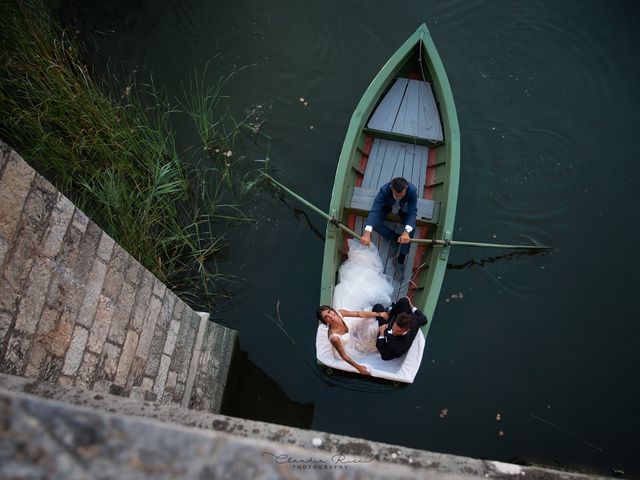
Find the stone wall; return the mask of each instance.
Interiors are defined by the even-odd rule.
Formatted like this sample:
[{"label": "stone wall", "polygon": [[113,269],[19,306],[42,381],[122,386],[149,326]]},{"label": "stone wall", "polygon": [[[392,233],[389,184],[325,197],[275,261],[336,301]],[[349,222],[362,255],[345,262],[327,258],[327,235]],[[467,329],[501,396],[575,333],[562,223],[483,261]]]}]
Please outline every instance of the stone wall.
[{"label": "stone wall", "polygon": [[92,393],[80,388],[33,382],[0,373],[0,462],[0,478],[110,478],[198,478],[214,478],[359,479],[471,479],[588,480],[599,477],[532,466],[524,466],[426,451],[323,432],[296,428],[185,409],[169,405],[154,405],[132,399]]},{"label": "stone wall", "polygon": [[0,370],[11,374],[164,403],[219,411],[232,352],[236,341],[236,332],[208,321],[208,316],[196,313],[116,243],[69,200],[38,174],[4,143],[0,142]]}]

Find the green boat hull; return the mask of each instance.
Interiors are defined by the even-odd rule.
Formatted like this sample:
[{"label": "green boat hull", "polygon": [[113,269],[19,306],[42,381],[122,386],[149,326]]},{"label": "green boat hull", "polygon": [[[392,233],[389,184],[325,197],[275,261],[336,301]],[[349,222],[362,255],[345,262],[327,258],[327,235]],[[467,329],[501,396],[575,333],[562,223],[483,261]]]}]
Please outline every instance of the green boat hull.
[{"label": "green boat hull", "polygon": [[[348,222],[349,211],[346,205],[358,176],[358,168],[364,146],[371,134],[366,128],[367,122],[383,96],[390,88],[395,79],[406,71],[409,63],[419,62],[422,73],[430,82],[440,115],[444,140],[432,146],[434,160],[428,167],[433,169],[429,196],[440,205],[437,223],[429,226],[429,238],[452,240],[458,191],[460,164],[460,133],[452,92],[442,63],[426,26],[423,24],[392,56],[372,81],[359,102],[349,124],[337,166],[329,210],[332,215],[344,223]],[[429,319],[433,320],[447,264],[449,247],[427,247],[420,260],[424,267],[418,271],[414,280],[415,286],[409,295],[413,303],[425,313]],[[334,290],[338,277],[337,272],[346,255],[344,232],[328,223],[326,234],[321,283],[320,304],[332,304]],[[432,321],[423,328],[425,337]]]}]

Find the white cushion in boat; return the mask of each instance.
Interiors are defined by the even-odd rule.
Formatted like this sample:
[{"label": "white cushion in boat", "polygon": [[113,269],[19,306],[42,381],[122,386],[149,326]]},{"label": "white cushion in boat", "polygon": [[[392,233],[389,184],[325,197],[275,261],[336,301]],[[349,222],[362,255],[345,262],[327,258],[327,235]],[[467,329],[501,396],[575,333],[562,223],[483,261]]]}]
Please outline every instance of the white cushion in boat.
[{"label": "white cushion in boat", "polygon": [[[349,348],[348,354],[356,362],[370,369],[372,376],[389,380],[412,384],[421,364],[425,343],[425,338],[423,333],[420,329],[409,351],[401,357],[387,361],[383,360],[378,352],[365,354],[353,351]],[[316,355],[318,360],[328,367],[345,371],[357,373],[357,370],[341,358],[328,339],[326,325],[319,323],[316,339]],[[344,320],[348,322],[349,318]]]}]

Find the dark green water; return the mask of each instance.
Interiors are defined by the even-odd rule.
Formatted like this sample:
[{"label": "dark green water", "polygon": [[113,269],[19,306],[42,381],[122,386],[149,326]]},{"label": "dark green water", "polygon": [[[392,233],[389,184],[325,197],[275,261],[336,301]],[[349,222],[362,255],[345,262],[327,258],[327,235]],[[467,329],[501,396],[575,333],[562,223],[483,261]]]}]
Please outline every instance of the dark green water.
[{"label": "dark green water", "polygon": [[[620,467],[629,477],[640,477],[640,426],[639,405],[640,327],[635,295],[640,283],[639,232],[636,196],[640,175],[637,149],[640,97],[640,7],[633,1],[311,1],[299,2],[240,0],[232,2],[61,2],[66,19],[95,41],[94,60],[99,64],[109,57],[124,69],[179,94],[182,81],[213,58],[209,71],[212,81],[232,67],[254,64],[231,83],[227,92],[238,107],[254,103],[272,105],[265,130],[272,136],[276,176],[319,206],[327,206],[342,140],[353,109],[370,80],[398,46],[423,22],[427,23],[452,83],[462,134],[462,169],[456,228],[456,239],[521,244],[527,235],[558,248],[554,254],[505,256],[503,251],[454,249],[427,344],[423,365],[413,385],[401,389],[340,377],[326,381],[315,367],[313,311],[317,304],[323,245],[304,220],[266,194],[249,208],[259,224],[236,232],[230,258],[222,267],[247,279],[235,299],[216,319],[239,330],[241,349],[295,402],[315,404],[311,428],[440,452],[507,461],[521,461],[607,474]],[[275,317],[278,301],[280,316],[293,344],[267,316]],[[257,400],[257,412],[274,408]],[[313,225],[324,232],[322,221],[312,217]]]}]

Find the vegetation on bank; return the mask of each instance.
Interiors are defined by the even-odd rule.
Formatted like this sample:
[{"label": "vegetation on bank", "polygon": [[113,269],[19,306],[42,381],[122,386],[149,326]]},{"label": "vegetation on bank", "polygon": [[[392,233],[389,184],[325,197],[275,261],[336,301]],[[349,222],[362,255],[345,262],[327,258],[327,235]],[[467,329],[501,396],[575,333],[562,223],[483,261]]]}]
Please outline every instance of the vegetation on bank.
[{"label": "vegetation on bank", "polygon": [[[247,170],[246,159],[235,150],[243,136],[256,134],[261,126],[255,117],[261,113],[258,106],[240,120],[234,118],[223,105],[222,88],[233,73],[208,87],[203,80],[191,80],[184,100],[173,106],[151,86],[128,85],[117,95],[82,63],[80,47],[70,35],[57,26],[39,0],[15,1],[0,16],[0,136],[69,197],[124,248],[177,293],[194,303],[214,302],[224,294],[223,276],[218,272],[217,263],[226,246],[226,233],[230,222],[249,220],[239,207],[246,184],[236,170]],[[188,156],[176,147],[176,134],[171,122],[190,120],[203,143]],[[194,151],[206,160],[206,165],[194,160]]]}]

